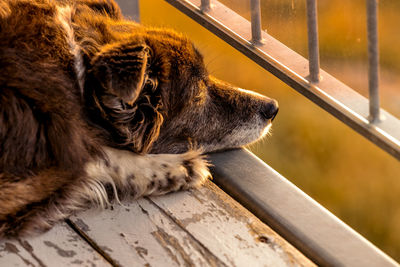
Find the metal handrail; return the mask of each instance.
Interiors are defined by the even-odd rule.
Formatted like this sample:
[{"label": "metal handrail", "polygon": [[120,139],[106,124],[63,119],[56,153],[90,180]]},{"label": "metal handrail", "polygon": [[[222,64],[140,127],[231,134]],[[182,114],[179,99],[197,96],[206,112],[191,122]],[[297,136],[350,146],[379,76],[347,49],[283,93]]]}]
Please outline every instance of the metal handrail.
[{"label": "metal handrail", "polygon": [[239,149],[220,153],[214,153],[209,156],[212,164],[213,181],[220,187],[300,251],[319,266],[375,266],[400,267],[400,265],[318,203],[273,169],[250,152],[243,149]]}]

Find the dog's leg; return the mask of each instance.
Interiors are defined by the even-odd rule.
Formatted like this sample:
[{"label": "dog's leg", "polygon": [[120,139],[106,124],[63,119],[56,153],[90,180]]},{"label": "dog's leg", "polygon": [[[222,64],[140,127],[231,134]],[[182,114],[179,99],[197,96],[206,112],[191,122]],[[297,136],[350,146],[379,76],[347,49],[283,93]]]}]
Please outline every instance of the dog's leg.
[{"label": "dog's leg", "polygon": [[[104,147],[105,157],[94,160],[86,164],[86,175],[79,175],[74,179],[70,178],[71,174],[64,173],[56,170],[47,170],[34,177],[17,182],[8,182],[8,178],[0,173],[0,238],[6,236],[23,236],[42,232],[49,229],[56,223],[77,211],[86,209],[92,206],[106,207],[114,200],[118,201],[123,198],[137,198],[148,195],[158,195],[182,189],[187,189],[201,185],[210,175],[207,162],[199,151],[191,151],[181,154],[156,154],[140,155],[127,151]],[[71,183],[58,184],[66,179],[70,179]]]},{"label": "dog's leg", "polygon": [[85,182],[90,189],[90,198],[102,206],[109,202],[110,198],[117,198],[117,202],[120,198],[129,197],[137,198],[148,195],[159,195],[178,190],[191,188],[201,185],[205,180],[211,176],[208,168],[208,164],[199,151],[191,151],[181,154],[151,154],[143,155],[135,154],[129,151],[119,150],[108,147],[104,149],[106,154],[106,159],[87,164],[86,169],[88,178]]},{"label": "dog's leg", "polygon": [[46,169],[32,176],[21,178],[10,174],[0,173],[0,239],[6,236],[11,237],[28,235],[45,231],[51,228],[53,224],[70,215],[72,211],[88,207],[88,202],[75,193],[76,191],[74,184],[80,182],[79,173],[71,173],[54,169]]}]

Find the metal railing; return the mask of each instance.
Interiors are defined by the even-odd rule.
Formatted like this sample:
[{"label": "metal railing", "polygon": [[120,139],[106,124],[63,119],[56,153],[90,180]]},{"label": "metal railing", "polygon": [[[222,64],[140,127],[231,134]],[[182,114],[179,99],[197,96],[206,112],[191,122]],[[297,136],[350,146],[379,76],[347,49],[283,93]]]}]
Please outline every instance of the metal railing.
[{"label": "metal railing", "polygon": [[[355,266],[400,267],[395,261],[386,255],[367,240],[307,195],[285,178],[250,152],[242,149],[211,154],[213,181],[221,188],[294,246],[311,260],[319,266]],[[263,259],[259,259],[261,265]]]},{"label": "metal railing", "polygon": [[[369,122],[374,123],[380,121],[379,80],[379,60],[377,22],[378,24],[377,15],[377,0],[366,0],[367,8],[368,57],[369,61],[368,62],[369,70],[368,74],[369,96]],[[319,73],[320,66],[319,61],[318,26],[317,11],[317,0],[307,0],[307,17],[308,39],[309,69],[311,83],[318,83],[320,78]]]}]

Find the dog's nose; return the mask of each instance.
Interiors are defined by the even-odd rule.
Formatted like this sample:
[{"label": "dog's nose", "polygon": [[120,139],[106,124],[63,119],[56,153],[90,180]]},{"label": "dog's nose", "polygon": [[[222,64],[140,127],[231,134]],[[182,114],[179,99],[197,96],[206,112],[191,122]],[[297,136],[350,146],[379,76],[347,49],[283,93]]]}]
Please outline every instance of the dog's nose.
[{"label": "dog's nose", "polygon": [[278,102],[275,100],[269,100],[263,107],[261,110],[261,114],[264,118],[268,120],[269,118],[272,122],[276,116],[278,112],[279,108]]}]

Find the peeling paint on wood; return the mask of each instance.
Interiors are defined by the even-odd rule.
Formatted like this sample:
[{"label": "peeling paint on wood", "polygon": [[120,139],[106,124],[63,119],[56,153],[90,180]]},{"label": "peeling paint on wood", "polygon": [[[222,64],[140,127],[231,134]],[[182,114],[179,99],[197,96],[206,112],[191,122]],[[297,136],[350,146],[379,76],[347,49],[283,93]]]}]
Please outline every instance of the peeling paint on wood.
[{"label": "peeling paint on wood", "polygon": [[156,205],[181,227],[191,234],[197,241],[209,249],[216,256],[221,259],[229,266],[314,266],[311,262],[283,239],[249,212],[228,196],[212,183],[208,182],[203,188],[182,193],[178,196],[152,197],[151,200]]},{"label": "peeling paint on wood", "polygon": [[81,225],[88,236],[102,248],[110,248],[106,253],[122,266],[260,266],[314,266],[311,262],[263,223],[209,181],[202,189],[171,194],[164,196],[143,199],[126,203],[122,206],[116,205],[111,209],[101,212],[87,211],[71,219],[77,225]]},{"label": "peeling paint on wood", "polygon": [[113,252],[107,252],[107,254],[116,259],[121,266],[143,265],[158,266],[224,266],[224,263],[221,261],[195,240],[190,234],[186,232],[153,204],[148,200],[142,199],[129,204],[124,202],[124,207],[115,205],[113,210],[109,210],[93,216],[92,210],[79,215],[79,218],[72,218],[72,220],[80,219],[92,229],[87,233],[101,248],[105,243],[109,247],[113,247]]},{"label": "peeling paint on wood", "polygon": [[34,267],[61,266],[110,266],[106,261],[72,230],[64,223],[58,225],[48,232],[42,235],[33,238],[13,240],[4,240],[0,241],[0,266],[30,266]]}]

